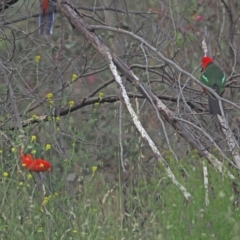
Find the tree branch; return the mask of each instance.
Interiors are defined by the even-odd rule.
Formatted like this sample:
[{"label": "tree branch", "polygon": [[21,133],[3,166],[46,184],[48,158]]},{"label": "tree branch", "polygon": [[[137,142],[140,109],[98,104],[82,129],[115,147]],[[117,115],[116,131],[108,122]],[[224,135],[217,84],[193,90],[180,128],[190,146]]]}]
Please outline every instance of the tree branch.
[{"label": "tree branch", "polygon": [[[200,154],[205,157],[222,173],[223,164],[215,159],[205,148],[193,135],[189,130],[187,125],[181,122],[177,121],[174,113],[167,108],[149,88],[146,84],[139,80],[139,79],[124,62],[120,59],[100,40],[96,34],[92,30],[95,28],[90,27],[84,22],[81,14],[69,3],[67,3],[63,0],[58,0],[60,10],[69,20],[81,33],[101,55],[105,60],[105,61],[109,63],[109,55],[120,72],[125,75],[128,79],[146,98],[172,126],[192,147],[198,149]],[[150,49],[156,53],[160,58],[171,65],[179,71],[188,76],[201,85],[204,85],[191,74],[185,71],[175,63],[166,57],[155,48],[153,47],[140,37],[127,31],[121,30],[124,33],[126,33],[132,36],[136,39],[144,44]],[[214,91],[209,88],[213,95],[218,95]],[[106,29],[110,29],[119,30],[114,28],[107,27]],[[155,157],[160,158],[156,154]]]}]

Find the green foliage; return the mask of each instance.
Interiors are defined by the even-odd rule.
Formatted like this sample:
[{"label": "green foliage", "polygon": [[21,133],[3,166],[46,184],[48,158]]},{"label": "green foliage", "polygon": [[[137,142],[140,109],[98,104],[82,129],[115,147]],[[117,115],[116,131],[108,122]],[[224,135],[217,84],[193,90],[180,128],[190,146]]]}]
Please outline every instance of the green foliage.
[{"label": "green foliage", "polygon": [[[67,172],[62,172],[62,175],[55,176],[54,173],[44,173],[41,177],[41,185],[44,184],[47,192],[43,199],[34,181],[35,177],[25,170],[18,170],[9,166],[18,160],[13,158],[10,162],[3,161],[0,170],[2,174],[1,178],[0,207],[0,239],[15,239],[20,238],[27,239],[118,239],[122,238],[129,239],[176,239],[180,240],[205,239],[236,239],[239,234],[238,224],[240,220],[238,201],[238,195],[239,187],[225,176],[220,175],[215,169],[206,163],[208,170],[208,184],[209,206],[205,202],[206,193],[203,181],[202,164],[203,159],[199,158],[196,151],[192,151],[183,159],[176,163],[170,152],[166,152],[166,157],[170,163],[170,166],[178,180],[191,192],[192,198],[187,202],[179,190],[168,177],[161,164],[157,164],[153,175],[147,179],[133,172],[131,178],[138,181],[131,181],[127,184],[120,180],[115,182],[108,183],[105,178],[106,170],[96,169],[83,177],[81,181],[77,180],[66,188],[64,179],[67,179]],[[120,169],[117,174],[121,174]]]}]

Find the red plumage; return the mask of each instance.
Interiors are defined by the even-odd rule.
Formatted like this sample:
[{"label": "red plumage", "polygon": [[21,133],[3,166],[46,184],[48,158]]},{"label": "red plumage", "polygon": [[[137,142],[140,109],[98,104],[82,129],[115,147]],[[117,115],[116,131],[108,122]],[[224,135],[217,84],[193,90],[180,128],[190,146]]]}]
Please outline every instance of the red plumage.
[{"label": "red plumage", "polygon": [[47,9],[49,5],[49,0],[43,0],[42,9],[44,14],[46,14]]},{"label": "red plumage", "polygon": [[211,57],[205,56],[207,57],[203,57],[202,60],[202,67],[204,71],[208,65],[213,62],[213,59]]}]

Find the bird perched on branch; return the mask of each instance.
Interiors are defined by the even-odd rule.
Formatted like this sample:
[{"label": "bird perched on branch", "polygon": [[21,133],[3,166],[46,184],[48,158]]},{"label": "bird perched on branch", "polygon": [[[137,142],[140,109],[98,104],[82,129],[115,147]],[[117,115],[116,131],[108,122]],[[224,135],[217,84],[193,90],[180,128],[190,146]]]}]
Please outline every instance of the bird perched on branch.
[{"label": "bird perched on branch", "polygon": [[[207,86],[213,89],[219,96],[223,95],[226,83],[226,77],[223,71],[214,63],[212,58],[207,56],[206,56],[202,58],[202,69],[201,82]],[[209,114],[218,115],[216,114],[222,115],[221,113],[219,101],[214,95],[209,92],[208,93]],[[203,90],[206,94],[207,91],[204,87]]]},{"label": "bird perched on branch", "polygon": [[51,0],[40,0],[40,6],[39,25],[39,31],[40,35],[51,35],[53,32],[54,16],[54,12],[56,8],[56,2]]}]

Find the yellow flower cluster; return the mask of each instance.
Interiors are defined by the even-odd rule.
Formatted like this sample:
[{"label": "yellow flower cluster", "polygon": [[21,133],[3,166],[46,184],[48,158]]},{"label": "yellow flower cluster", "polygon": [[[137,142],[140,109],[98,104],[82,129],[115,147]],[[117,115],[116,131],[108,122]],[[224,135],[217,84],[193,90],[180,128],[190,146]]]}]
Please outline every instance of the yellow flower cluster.
[{"label": "yellow flower cluster", "polygon": [[53,92],[52,94],[51,92],[47,94],[47,98],[50,99],[54,98],[53,97]]},{"label": "yellow flower cluster", "polygon": [[52,94],[51,92],[47,94],[47,98],[49,103],[51,104],[49,105],[53,105],[53,92]]},{"label": "yellow flower cluster", "polygon": [[51,149],[51,144],[46,144],[45,149],[47,151]]},{"label": "yellow flower cluster", "polygon": [[60,121],[60,117],[59,116],[55,118],[55,121],[58,122]]},{"label": "yellow flower cluster", "polygon": [[72,82],[74,82],[77,78],[77,74],[72,74]]},{"label": "yellow flower cluster", "polygon": [[76,103],[73,101],[69,101],[69,103],[68,103],[71,109],[74,105]]},{"label": "yellow flower cluster", "polygon": [[101,101],[103,98],[104,97],[104,93],[100,92],[99,95],[99,100]]},{"label": "yellow flower cluster", "polygon": [[[94,104],[94,112],[96,112],[100,104],[100,103],[102,100],[104,96],[104,93],[100,92],[99,95],[99,101]],[[97,121],[97,119],[94,120]]]},{"label": "yellow flower cluster", "polygon": [[35,155],[36,154],[36,150],[34,148],[31,152],[32,155]]},{"label": "yellow flower cluster", "polygon": [[36,141],[36,135],[32,135],[31,138],[32,143],[33,142]]},{"label": "yellow flower cluster", "polygon": [[45,206],[49,201],[52,197],[51,195],[47,197],[44,197],[42,204],[42,206]]},{"label": "yellow flower cluster", "polygon": [[45,196],[42,202],[41,206],[41,210],[43,213],[43,206],[46,206],[50,200],[51,199],[55,199],[53,198],[58,197],[58,193],[56,192],[55,191],[53,195]]},{"label": "yellow flower cluster", "polygon": [[98,168],[97,166],[92,166],[92,174],[94,175]]},{"label": "yellow flower cluster", "polygon": [[38,119],[38,117],[35,113],[33,116],[32,114],[32,119],[34,120]]},{"label": "yellow flower cluster", "polygon": [[32,179],[33,175],[32,177],[32,174],[28,173],[30,174],[27,174],[27,178],[30,179]]},{"label": "yellow flower cluster", "polygon": [[35,60],[37,64],[38,64],[41,58],[41,56],[37,55],[36,57],[35,55]]}]

